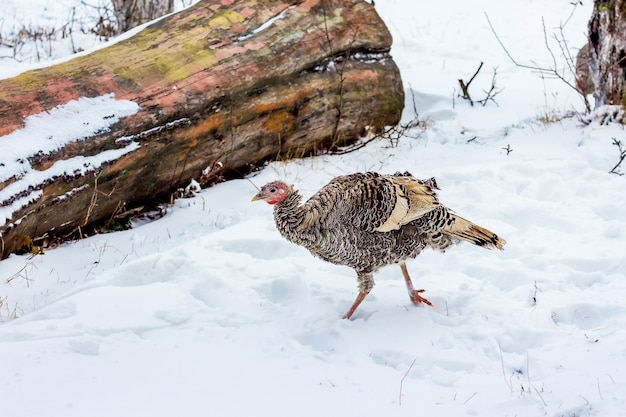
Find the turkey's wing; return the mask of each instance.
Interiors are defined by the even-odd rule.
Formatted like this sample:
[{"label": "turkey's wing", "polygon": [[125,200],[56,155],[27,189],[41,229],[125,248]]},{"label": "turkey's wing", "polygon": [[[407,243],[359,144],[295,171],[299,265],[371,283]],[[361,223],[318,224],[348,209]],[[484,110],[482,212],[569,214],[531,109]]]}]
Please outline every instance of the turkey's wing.
[{"label": "turkey's wing", "polygon": [[405,176],[385,176],[383,178],[392,184],[391,191],[395,197],[394,199],[395,203],[392,211],[384,223],[377,227],[375,231],[386,232],[399,229],[402,226],[421,217],[440,206],[440,204],[432,187],[430,182],[420,180],[413,177]]}]

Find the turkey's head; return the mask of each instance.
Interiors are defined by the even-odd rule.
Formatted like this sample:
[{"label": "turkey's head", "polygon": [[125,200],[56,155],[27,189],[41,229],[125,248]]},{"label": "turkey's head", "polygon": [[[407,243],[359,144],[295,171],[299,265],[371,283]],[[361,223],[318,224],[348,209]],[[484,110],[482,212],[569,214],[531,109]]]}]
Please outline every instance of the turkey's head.
[{"label": "turkey's head", "polygon": [[292,187],[281,181],[274,181],[263,186],[260,190],[252,199],[252,201],[263,200],[270,204],[274,204],[282,202],[287,196],[292,189]]}]

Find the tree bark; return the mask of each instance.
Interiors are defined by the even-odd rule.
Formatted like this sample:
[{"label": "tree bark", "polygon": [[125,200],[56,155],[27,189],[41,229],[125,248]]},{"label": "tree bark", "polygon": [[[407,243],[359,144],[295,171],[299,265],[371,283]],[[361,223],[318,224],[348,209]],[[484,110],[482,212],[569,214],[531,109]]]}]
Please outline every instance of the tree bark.
[{"label": "tree bark", "polygon": [[[173,191],[197,177],[206,185],[229,173],[248,170],[270,159],[302,156],[321,149],[346,145],[370,130],[376,131],[399,122],[404,100],[400,74],[389,54],[391,36],[371,4],[360,0],[252,0],[240,1],[215,0],[198,2],[194,7],[159,20],[134,35],[111,46],[57,65],[27,72],[0,82],[0,145],[22,141],[48,144],[45,137],[24,137],[33,115],[59,112],[85,98],[133,104],[138,110],[109,114],[104,108],[98,123],[113,123],[50,151],[34,151],[16,161],[0,162],[0,215],[0,242],[3,259],[26,241],[41,241],[43,237],[67,236],[110,218],[121,210],[168,198]],[[15,164],[22,168],[7,172]],[[116,154],[113,159],[98,156]]]},{"label": "tree bark", "polygon": [[615,0],[603,1],[595,0],[593,13],[589,23],[589,66],[594,86],[594,96],[596,103],[596,107],[607,104],[615,104],[626,105],[626,98],[624,85],[626,78],[626,0]]}]

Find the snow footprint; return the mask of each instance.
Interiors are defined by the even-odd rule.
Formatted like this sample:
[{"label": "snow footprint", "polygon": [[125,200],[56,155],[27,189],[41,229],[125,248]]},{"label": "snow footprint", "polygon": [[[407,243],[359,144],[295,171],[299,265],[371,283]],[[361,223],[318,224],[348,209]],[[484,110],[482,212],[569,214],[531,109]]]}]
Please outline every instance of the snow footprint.
[{"label": "snow footprint", "polygon": [[615,316],[621,316],[625,313],[625,308],[615,305],[602,305],[587,303],[577,303],[557,308],[552,310],[552,320],[558,325],[570,325],[578,327],[585,330],[591,330],[606,326],[609,327],[607,323],[613,321]]},{"label": "snow footprint", "polygon": [[95,356],[99,354],[100,348],[100,342],[93,337],[88,336],[74,338],[68,341],[68,347],[70,351],[83,355],[91,356]]},{"label": "snow footprint", "polygon": [[310,295],[310,290],[307,284],[300,277],[291,277],[287,278],[280,278],[272,280],[267,286],[264,291],[266,298],[271,302],[282,305],[288,305],[306,302]]},{"label": "snow footprint", "polygon": [[235,240],[227,240],[219,242],[225,252],[247,254],[254,258],[264,260],[270,260],[283,258],[291,255],[296,247],[285,241],[279,240],[244,239],[243,239],[239,239]]}]

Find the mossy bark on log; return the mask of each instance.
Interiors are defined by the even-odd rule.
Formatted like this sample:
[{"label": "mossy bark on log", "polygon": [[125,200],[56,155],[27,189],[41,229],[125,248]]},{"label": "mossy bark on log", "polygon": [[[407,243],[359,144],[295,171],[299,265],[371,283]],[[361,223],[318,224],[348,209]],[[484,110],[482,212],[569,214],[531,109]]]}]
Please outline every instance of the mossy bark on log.
[{"label": "mossy bark on log", "polygon": [[362,0],[247,1],[202,1],[189,9],[154,22],[135,34],[108,47],[54,66],[30,71],[10,79],[0,80],[0,144],[24,127],[25,118],[81,98],[114,95],[115,99],[131,101],[139,106],[139,112],[122,118],[108,129],[74,141],[50,153],[30,155],[27,162],[35,170],[44,172],[61,161],[121,148],[130,142],[137,143],[136,149],[93,169],[50,177],[15,196],[2,195],[2,189],[20,181],[19,175],[0,179],[0,208],[9,206],[29,192],[38,191],[33,200],[16,209],[7,220],[0,219],[0,244],[3,258],[11,254],[23,237],[60,236],[107,219],[122,206],[129,208],[167,197],[176,189],[201,176],[205,184],[214,182],[220,170],[209,171],[205,168],[220,166],[222,172],[247,169],[270,159],[301,156],[320,149],[347,144],[369,131],[398,123],[405,102],[399,71],[389,54],[391,36],[372,5]]}]

